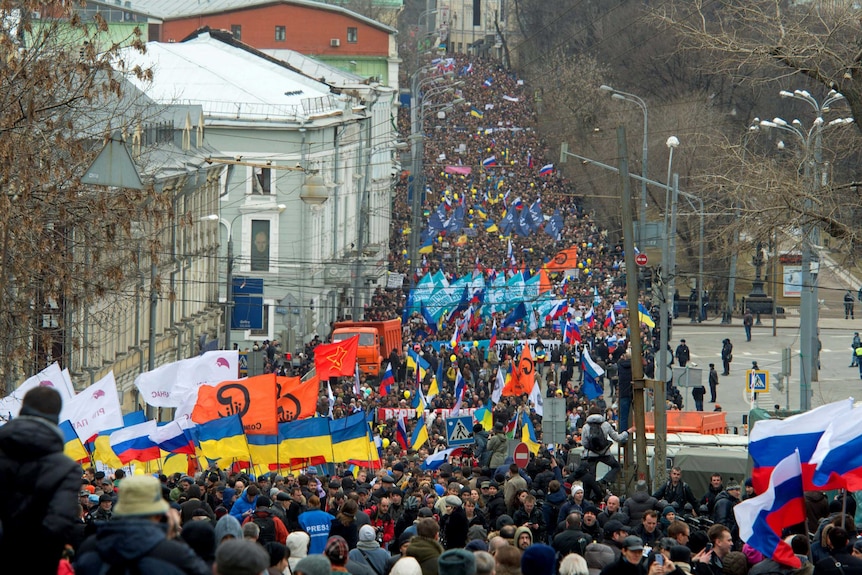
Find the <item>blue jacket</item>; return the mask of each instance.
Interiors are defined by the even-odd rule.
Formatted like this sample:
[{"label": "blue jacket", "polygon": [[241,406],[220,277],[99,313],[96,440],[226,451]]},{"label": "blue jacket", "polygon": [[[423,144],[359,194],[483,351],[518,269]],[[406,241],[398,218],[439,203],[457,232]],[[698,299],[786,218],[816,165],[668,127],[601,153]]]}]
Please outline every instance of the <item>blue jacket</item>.
[{"label": "blue jacket", "polygon": [[246,497],[247,489],[243,491],[242,495],[236,500],[230,510],[230,514],[238,520],[242,524],[244,519],[243,514],[247,512],[254,513],[256,506],[257,495],[250,503]]},{"label": "blue jacket", "polygon": [[332,520],[335,518],[330,514],[320,510],[310,510],[299,515],[298,520],[302,528],[310,537],[309,555],[318,554],[322,554],[329,536]]}]

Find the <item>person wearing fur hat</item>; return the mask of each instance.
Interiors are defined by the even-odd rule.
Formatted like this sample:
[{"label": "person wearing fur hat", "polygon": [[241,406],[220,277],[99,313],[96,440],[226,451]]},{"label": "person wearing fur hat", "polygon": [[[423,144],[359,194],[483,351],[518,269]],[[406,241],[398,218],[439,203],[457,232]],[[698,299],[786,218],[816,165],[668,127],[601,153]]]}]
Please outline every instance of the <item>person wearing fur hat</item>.
[{"label": "person wearing fur hat", "polygon": [[421,567],[416,559],[412,557],[400,557],[394,564],[389,572],[389,575],[422,575],[422,571]]},{"label": "person wearing fur hat", "polygon": [[28,572],[56,573],[64,546],[72,537],[79,514],[77,495],[81,487],[82,467],[63,453],[64,439],[58,425],[62,402],[60,394],[49,386],[39,386],[28,391],[24,397],[19,415],[0,428],[0,477],[17,479],[4,491],[4,502],[0,509],[0,524],[6,525],[5,533],[0,538],[0,549],[3,557],[27,557]]},{"label": "person wearing fur hat", "polygon": [[[173,573],[208,575],[211,571],[189,546],[175,539],[180,527],[179,513],[170,507],[161,495],[160,481],[151,476],[130,476],[121,482],[119,501],[114,510],[114,520],[98,526],[97,533],[86,540],[81,546],[74,564],[75,572],[81,575],[95,575],[118,568],[125,572],[125,567],[133,565],[141,575]],[[167,532],[163,526],[162,522],[167,522]]]}]

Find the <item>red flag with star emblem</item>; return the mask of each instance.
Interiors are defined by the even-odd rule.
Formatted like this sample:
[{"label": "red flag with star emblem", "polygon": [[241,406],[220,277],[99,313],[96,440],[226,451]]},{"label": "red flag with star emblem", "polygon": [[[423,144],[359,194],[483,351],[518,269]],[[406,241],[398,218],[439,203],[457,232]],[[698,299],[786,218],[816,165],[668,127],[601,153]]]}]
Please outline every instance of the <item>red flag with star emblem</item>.
[{"label": "red flag with star emblem", "polygon": [[359,336],[357,335],[348,339],[330,344],[321,344],[314,348],[315,365],[318,377],[322,381],[331,377],[348,376],[353,376],[357,356]]}]

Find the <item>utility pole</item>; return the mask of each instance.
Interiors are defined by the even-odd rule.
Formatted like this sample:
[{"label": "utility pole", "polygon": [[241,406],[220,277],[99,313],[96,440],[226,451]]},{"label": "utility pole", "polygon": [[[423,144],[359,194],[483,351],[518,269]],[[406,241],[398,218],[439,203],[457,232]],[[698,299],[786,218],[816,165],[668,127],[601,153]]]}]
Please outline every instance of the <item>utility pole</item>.
[{"label": "utility pole", "polygon": [[638,293],[637,270],[634,251],[632,197],[629,178],[625,131],[625,126],[618,126],[617,131],[618,154],[620,159],[619,171],[621,188],[622,217],[626,268],[626,278],[631,351],[633,399],[632,404],[637,439],[635,468],[637,480],[646,479],[647,475],[644,384],[643,355],[638,307]]}]

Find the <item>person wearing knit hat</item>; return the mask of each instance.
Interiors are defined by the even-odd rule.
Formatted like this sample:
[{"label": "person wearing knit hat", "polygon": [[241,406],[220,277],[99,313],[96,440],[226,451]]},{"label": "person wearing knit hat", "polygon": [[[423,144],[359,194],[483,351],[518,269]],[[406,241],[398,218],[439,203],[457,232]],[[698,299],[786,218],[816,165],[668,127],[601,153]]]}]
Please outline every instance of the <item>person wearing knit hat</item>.
[{"label": "person wearing knit hat", "polygon": [[351,561],[370,567],[375,573],[384,573],[390,554],[379,546],[376,537],[376,529],[370,525],[363,525],[359,530],[359,540],[355,549],[350,550],[348,556]]},{"label": "person wearing knit hat", "polygon": [[553,548],[545,544],[540,543],[529,546],[523,553],[521,559],[521,572],[525,574],[549,574],[555,572],[556,564],[556,554]]},{"label": "person wearing knit hat", "polygon": [[343,537],[335,535],[337,536],[332,536],[328,539],[323,553],[329,560],[333,568],[342,568],[347,564],[349,557],[349,549],[346,541]]},{"label": "person wearing knit hat", "polygon": [[451,549],[442,553],[438,559],[438,575],[475,575],[476,571],[476,563],[475,558],[472,553],[463,549]]},{"label": "person wearing knit hat", "polygon": [[218,520],[215,527],[215,536],[216,546],[220,545],[223,541],[233,539],[243,539],[242,527],[238,521],[232,515],[225,515]]},{"label": "person wearing knit hat", "polygon": [[448,495],[444,498],[446,514],[441,519],[441,535],[443,539],[443,544],[446,549],[463,548],[467,543],[469,524],[466,514],[463,508],[461,499],[454,495]]},{"label": "person wearing knit hat", "polygon": [[291,572],[295,575],[330,575],[332,571],[332,567],[330,562],[325,555],[310,555],[298,561],[295,567],[291,567]]},{"label": "person wearing knit hat", "polygon": [[266,551],[259,544],[246,540],[232,540],[224,543],[217,549],[213,573],[220,575],[258,575],[266,571],[269,564],[269,557]]},{"label": "person wearing knit hat", "polygon": [[472,552],[481,551],[488,551],[488,545],[485,541],[481,540],[472,540],[465,545],[465,549]]}]

